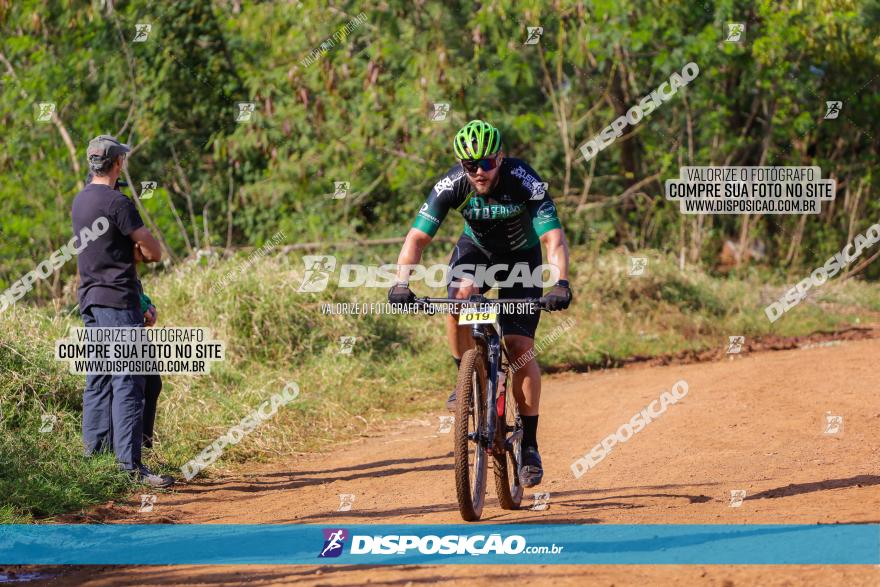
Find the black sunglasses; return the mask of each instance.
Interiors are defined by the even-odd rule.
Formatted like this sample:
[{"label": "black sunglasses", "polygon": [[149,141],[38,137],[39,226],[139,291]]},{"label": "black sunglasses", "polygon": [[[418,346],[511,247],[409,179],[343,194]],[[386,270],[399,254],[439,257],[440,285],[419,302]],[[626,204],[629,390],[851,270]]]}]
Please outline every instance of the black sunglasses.
[{"label": "black sunglasses", "polygon": [[489,171],[497,167],[498,154],[492,156],[476,160],[461,160],[461,164],[464,170],[471,174],[477,173],[478,169],[482,169],[485,171]]}]

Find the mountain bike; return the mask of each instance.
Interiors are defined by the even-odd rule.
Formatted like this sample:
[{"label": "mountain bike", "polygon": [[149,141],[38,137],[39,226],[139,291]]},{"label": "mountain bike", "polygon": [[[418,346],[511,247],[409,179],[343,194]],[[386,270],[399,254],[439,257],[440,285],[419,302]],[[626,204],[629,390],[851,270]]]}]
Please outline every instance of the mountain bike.
[{"label": "mountain bike", "polygon": [[497,319],[500,311],[509,304],[531,304],[533,311],[546,310],[545,298],[489,299],[479,295],[466,300],[443,298],[417,298],[416,302],[428,305],[457,305],[459,312],[459,324],[471,324],[475,346],[463,354],[456,384],[457,402],[454,429],[454,447],[456,491],[460,514],[465,521],[478,521],[482,514],[487,488],[488,462],[492,461],[496,493],[502,509],[519,509],[523,495],[523,488],[520,481],[522,426],[517,404],[512,392],[512,361],[503,341],[503,334]]}]

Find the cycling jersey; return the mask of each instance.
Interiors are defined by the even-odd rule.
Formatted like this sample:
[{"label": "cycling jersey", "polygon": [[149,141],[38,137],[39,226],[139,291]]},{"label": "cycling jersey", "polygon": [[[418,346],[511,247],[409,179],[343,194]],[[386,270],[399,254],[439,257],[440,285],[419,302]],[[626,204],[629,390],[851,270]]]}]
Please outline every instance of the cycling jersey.
[{"label": "cycling jersey", "polygon": [[465,234],[486,250],[496,252],[528,249],[538,244],[539,237],[550,230],[561,227],[555,207],[537,173],[526,163],[519,159],[505,157],[498,171],[499,178],[492,192],[485,196],[478,195],[469,182],[460,164],[455,165],[435,184],[411,226],[433,237],[451,208],[459,211],[465,219]]}]

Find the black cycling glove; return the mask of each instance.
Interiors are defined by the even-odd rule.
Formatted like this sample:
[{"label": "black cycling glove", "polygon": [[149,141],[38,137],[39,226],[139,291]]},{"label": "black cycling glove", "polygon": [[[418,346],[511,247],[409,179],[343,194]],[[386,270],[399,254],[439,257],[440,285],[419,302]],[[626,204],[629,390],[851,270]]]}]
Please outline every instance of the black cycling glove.
[{"label": "black cycling glove", "polygon": [[406,284],[396,284],[391,287],[388,293],[388,301],[393,304],[405,304],[412,303],[415,299],[415,295]]},{"label": "black cycling glove", "polygon": [[557,283],[545,297],[547,309],[551,311],[563,310],[568,308],[572,299],[572,293],[567,280],[559,280]]}]

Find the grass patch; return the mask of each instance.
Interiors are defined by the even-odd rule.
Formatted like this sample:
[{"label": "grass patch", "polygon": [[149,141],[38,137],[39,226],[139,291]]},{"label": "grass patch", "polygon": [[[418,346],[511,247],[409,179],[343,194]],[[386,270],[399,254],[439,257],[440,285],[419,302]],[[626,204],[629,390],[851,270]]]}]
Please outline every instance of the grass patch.
[{"label": "grass patch", "polygon": [[117,469],[114,458],[109,454],[87,459],[83,456],[80,427],[82,385],[80,378],[69,374],[54,361],[54,340],[62,335],[64,320],[47,318],[41,311],[16,309],[3,322],[3,340],[0,344],[0,494],[0,523],[21,523],[36,517],[45,517],[99,503],[118,495],[129,487],[127,475]]}]

